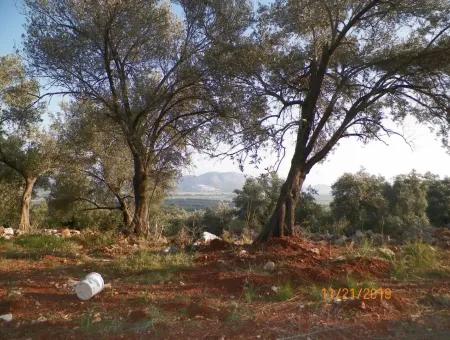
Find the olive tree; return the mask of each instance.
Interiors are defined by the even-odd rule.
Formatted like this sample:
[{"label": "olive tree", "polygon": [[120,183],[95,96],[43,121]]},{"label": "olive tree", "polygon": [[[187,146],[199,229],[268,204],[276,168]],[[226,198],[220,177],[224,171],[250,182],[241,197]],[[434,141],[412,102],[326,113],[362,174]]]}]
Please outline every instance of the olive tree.
[{"label": "olive tree", "polygon": [[55,140],[52,135],[39,130],[37,126],[43,107],[38,104],[39,88],[37,81],[28,76],[20,59],[16,56],[5,56],[0,59],[0,162],[14,171],[23,179],[23,190],[20,207],[20,217],[19,228],[23,233],[31,230],[30,215],[30,208],[33,190],[36,182],[39,178],[49,173],[54,167],[57,153]]},{"label": "olive tree", "polygon": [[259,104],[260,110],[249,111],[233,129],[227,128],[222,139],[233,147],[225,153],[231,155],[253,155],[257,162],[261,156],[257,153],[263,147],[269,147],[282,157],[288,143],[293,143],[294,150],[287,179],[281,188],[276,206],[260,238],[265,240],[272,236],[277,237],[291,235],[295,221],[295,212],[302,186],[308,173],[332,151],[343,139],[350,138],[365,142],[398,133],[387,123],[392,120],[399,122],[407,115],[414,115],[422,123],[429,123],[435,127],[448,147],[449,107],[449,77],[447,73],[450,53],[450,2],[438,0],[397,1],[377,0],[343,0],[321,1],[297,0],[276,0],[258,11],[255,22],[249,21],[248,29],[239,36],[223,40],[210,59],[220,89],[227,104],[234,108],[251,102]]},{"label": "olive tree", "polygon": [[216,21],[217,13],[233,12],[236,7],[244,7],[245,3],[212,1],[201,2],[179,1],[176,7],[184,14],[176,16],[168,3],[154,0],[85,0],[26,0],[27,18],[26,52],[34,69],[41,75],[50,78],[53,84],[62,90],[57,92],[68,94],[77,99],[88,99],[100,108],[97,112],[116,123],[124,137],[133,159],[133,174],[134,208],[133,227],[136,234],[146,234],[149,227],[149,192],[151,188],[151,179],[155,171],[179,169],[188,161],[191,148],[202,148],[207,142],[209,128],[216,122],[218,109],[208,91],[206,72],[202,62],[204,52],[209,46],[211,40],[223,30],[233,30],[234,26],[232,22],[223,27]]}]

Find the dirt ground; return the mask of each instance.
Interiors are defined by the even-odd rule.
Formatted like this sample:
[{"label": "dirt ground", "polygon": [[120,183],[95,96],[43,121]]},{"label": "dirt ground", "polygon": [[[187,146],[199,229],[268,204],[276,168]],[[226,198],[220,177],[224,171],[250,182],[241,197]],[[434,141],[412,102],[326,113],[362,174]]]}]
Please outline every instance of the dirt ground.
[{"label": "dirt ground", "polygon": [[[404,339],[450,339],[450,306],[444,297],[450,296],[450,281],[448,277],[395,280],[392,275],[392,266],[389,261],[376,257],[372,258],[343,256],[347,249],[299,239],[282,239],[263,246],[235,246],[216,240],[192,254],[193,264],[183,269],[165,268],[140,271],[131,275],[115,270],[113,264],[122,255],[122,261],[132,254],[90,253],[84,251],[71,258],[47,255],[40,259],[9,258],[0,252],[0,314],[13,313],[12,322],[0,322],[0,339],[235,339]],[[389,299],[385,297],[323,300],[322,288],[344,287],[351,282],[375,282],[378,289],[391,288],[392,294]],[[73,291],[73,282],[91,271],[100,272],[109,286],[89,301],[79,301]],[[267,260],[275,263],[275,270],[264,270]],[[449,259],[448,250],[442,250]]]}]

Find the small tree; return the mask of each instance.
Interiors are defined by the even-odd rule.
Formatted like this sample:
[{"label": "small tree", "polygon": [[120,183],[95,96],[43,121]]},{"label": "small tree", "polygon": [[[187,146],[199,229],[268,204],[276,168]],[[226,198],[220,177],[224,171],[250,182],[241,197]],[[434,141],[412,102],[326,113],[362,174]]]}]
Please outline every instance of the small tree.
[{"label": "small tree", "polygon": [[20,206],[21,198],[20,193],[23,191],[22,186],[22,178],[13,170],[0,162],[0,226],[11,226],[16,225],[17,221],[20,217],[17,207]]},{"label": "small tree", "polygon": [[426,212],[429,219],[432,224],[437,227],[441,227],[445,226],[450,227],[450,178],[448,177],[440,180],[438,176],[434,176],[427,174],[425,176],[427,187],[427,198],[428,204]]},{"label": "small tree", "polygon": [[238,215],[240,219],[245,221],[247,226],[253,228],[260,229],[264,222],[273,211],[277,197],[282,181],[274,171],[268,174],[263,174],[257,178],[248,178],[241,190],[235,190],[236,196],[233,201],[238,210]]},{"label": "small tree", "polygon": [[23,232],[29,232],[31,228],[30,217],[30,207],[34,185],[38,179],[49,172],[55,166],[56,150],[56,143],[52,136],[44,132],[39,131],[36,124],[42,111],[42,106],[35,105],[39,94],[39,89],[36,81],[28,77],[19,58],[15,56],[7,56],[0,59],[0,162],[16,172],[23,180],[23,192],[20,207],[20,216],[19,229]]},{"label": "small tree", "polygon": [[377,177],[361,171],[355,174],[345,174],[338,179],[332,186],[333,201],[331,203],[331,211],[336,222],[340,220],[347,220],[353,230],[360,229],[371,229],[381,231],[383,227],[388,213],[389,203],[385,196],[389,186],[383,177]]},{"label": "small tree", "polygon": [[59,167],[58,175],[55,182],[52,186],[52,193],[51,198],[53,206],[67,205],[67,203],[84,202],[84,210],[117,210],[121,212],[124,226],[128,229],[132,224],[133,203],[133,191],[132,187],[133,171],[133,161],[120,130],[114,127],[114,122],[106,120],[101,120],[99,115],[92,115],[95,106],[88,102],[76,102],[65,108],[65,117],[54,126],[58,129],[62,161]]},{"label": "small tree", "polygon": [[21,210],[19,228],[22,232],[28,232],[31,230],[30,213],[31,201],[34,187],[37,180],[54,169],[57,155],[56,142],[50,135],[43,133],[33,131],[26,135],[18,136],[9,136],[0,138],[0,161],[18,173],[23,178],[23,192],[21,202]]},{"label": "small tree", "polygon": [[390,221],[387,222],[389,227],[395,232],[401,232],[410,228],[421,228],[430,224],[427,215],[427,209],[428,205],[427,196],[427,183],[414,171],[407,175],[400,175],[396,177],[388,196],[390,201],[391,212]]},{"label": "small tree", "polygon": [[311,231],[316,231],[320,232],[329,228],[331,217],[328,209],[320,204],[316,202],[317,191],[312,188],[313,187],[309,187],[301,193],[301,204],[299,204],[296,210],[296,222],[302,227]]}]

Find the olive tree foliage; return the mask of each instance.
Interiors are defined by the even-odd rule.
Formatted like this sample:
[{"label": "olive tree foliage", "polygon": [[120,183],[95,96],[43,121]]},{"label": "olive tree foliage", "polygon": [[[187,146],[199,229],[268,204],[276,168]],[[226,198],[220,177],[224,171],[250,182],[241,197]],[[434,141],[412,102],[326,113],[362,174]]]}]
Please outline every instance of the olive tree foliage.
[{"label": "olive tree foliage", "polygon": [[379,177],[371,175],[364,171],[360,171],[355,174],[347,173],[341,176],[332,186],[333,201],[331,203],[331,209],[333,217],[336,221],[345,221],[348,225],[347,231],[364,230],[368,230],[383,231],[389,211],[389,202],[386,196],[390,186],[383,177]]},{"label": "olive tree foliage", "polygon": [[396,176],[393,184],[388,194],[388,198],[390,201],[390,215],[387,222],[387,226],[393,233],[400,233],[411,228],[415,228],[420,229],[425,226],[429,226],[429,220],[427,216],[427,209],[428,205],[427,196],[427,185],[423,178],[414,171],[409,174]]},{"label": "olive tree foliage", "polygon": [[15,56],[0,57],[0,162],[14,171],[22,178],[23,190],[20,208],[20,214],[19,229],[23,232],[29,232],[31,228],[30,215],[30,207],[34,187],[38,179],[47,174],[54,168],[57,151],[55,140],[51,134],[41,131],[37,126],[43,107],[36,102],[39,97],[39,88],[37,82],[28,76],[20,59]]},{"label": "olive tree foliage", "polygon": [[64,115],[58,123],[54,126],[58,132],[62,161],[59,167],[57,175],[52,185],[50,199],[51,207],[57,209],[90,211],[94,210],[117,211],[121,213],[124,227],[129,227],[132,221],[133,199],[132,181],[133,177],[133,161],[120,130],[115,127],[113,121],[101,120],[99,115],[91,115],[95,107],[87,102],[75,102],[64,106]]},{"label": "olive tree foliage", "polygon": [[236,196],[233,200],[234,204],[238,209],[238,218],[245,221],[246,226],[256,230],[260,230],[266,220],[270,215],[275,207],[275,205],[279,191],[283,181],[274,171],[266,174],[263,174],[256,178],[251,177],[247,178],[242,188],[234,191]]},{"label": "olive tree foliage", "polygon": [[282,158],[287,143],[295,145],[288,176],[280,191],[276,208],[259,239],[265,240],[272,236],[291,235],[295,219],[295,211],[305,176],[345,138],[354,138],[361,142],[380,139],[396,133],[385,123],[391,120],[400,122],[406,115],[414,115],[421,123],[433,125],[448,147],[449,107],[449,76],[447,72],[449,60],[450,2],[440,0],[344,0],[322,1],[298,0],[277,0],[270,5],[260,7],[254,21],[249,21],[248,28],[242,35],[223,42],[211,55],[211,64],[216,73],[217,85],[225,95],[223,100],[231,107],[238,107],[244,103],[258,103],[261,109],[252,111],[231,129],[224,130],[222,140],[233,145],[225,154],[246,156],[251,155],[258,161],[261,147],[272,147]]},{"label": "olive tree foliage", "polygon": [[133,159],[134,215],[132,225],[136,234],[147,234],[149,226],[149,193],[151,189],[151,179],[155,171],[181,169],[188,160],[192,148],[201,148],[207,145],[210,128],[217,123],[219,108],[215,103],[216,98],[209,93],[208,79],[203,60],[204,53],[217,35],[239,30],[239,24],[218,19],[218,13],[245,13],[246,2],[203,1],[205,2],[178,1],[177,6],[184,15],[177,17],[171,9],[169,3],[153,0],[85,0],[26,0],[27,16],[27,35],[25,41],[25,48],[31,64],[38,74],[47,77],[64,92],[78,99],[91,101],[101,108],[98,113],[116,123],[124,137]]},{"label": "olive tree foliage", "polygon": [[298,204],[296,211],[296,223],[302,228],[314,232],[319,232],[328,231],[332,223],[330,209],[326,206],[319,203],[316,200],[318,193],[313,187],[310,186],[301,192],[300,199],[301,203]]},{"label": "olive tree foliage", "polygon": [[450,227],[450,178],[446,177],[442,179],[439,178],[439,176],[429,174],[425,174],[425,179],[427,186],[427,199],[428,203],[427,210],[427,215],[430,221],[430,223],[437,227]]},{"label": "olive tree foliage", "polygon": [[23,184],[22,178],[15,171],[1,163],[0,164],[0,226],[4,226],[11,227],[16,225],[20,217],[20,213],[17,207],[20,206],[22,188]]}]

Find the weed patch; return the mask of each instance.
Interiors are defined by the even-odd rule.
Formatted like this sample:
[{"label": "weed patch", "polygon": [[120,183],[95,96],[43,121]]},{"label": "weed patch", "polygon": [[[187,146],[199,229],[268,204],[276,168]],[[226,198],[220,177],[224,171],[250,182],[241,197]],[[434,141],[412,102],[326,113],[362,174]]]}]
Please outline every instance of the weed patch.
[{"label": "weed patch", "polygon": [[5,257],[15,259],[20,258],[39,259],[46,255],[50,255],[64,257],[70,257],[74,255],[75,251],[75,244],[70,240],[50,235],[23,235],[14,240],[13,242],[9,243],[5,250]]},{"label": "weed patch", "polygon": [[105,270],[110,271],[111,275],[119,275],[128,280],[136,282],[152,284],[168,281],[178,272],[193,266],[193,255],[182,253],[163,255],[146,251],[140,251],[128,257],[121,258],[108,266]]}]

